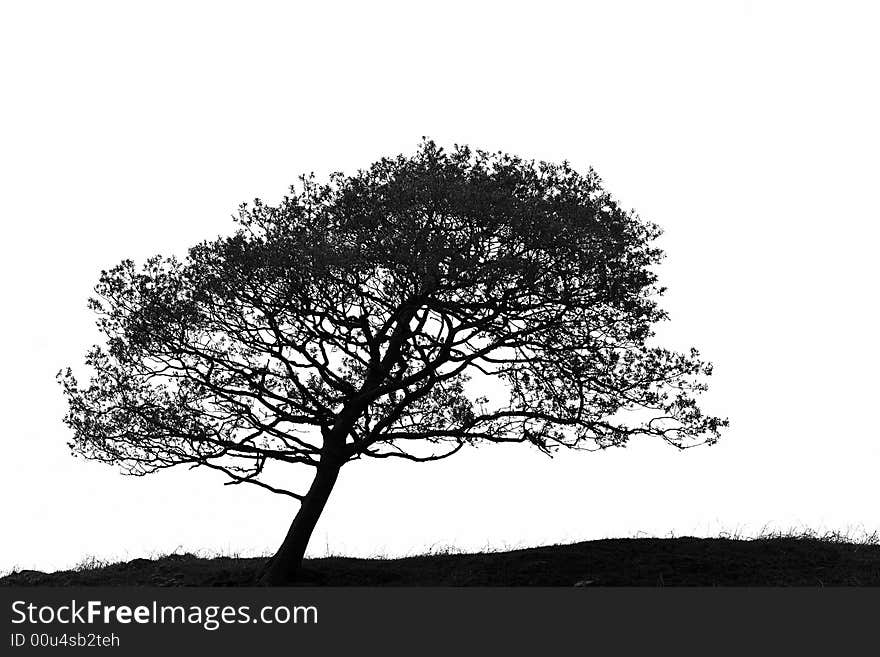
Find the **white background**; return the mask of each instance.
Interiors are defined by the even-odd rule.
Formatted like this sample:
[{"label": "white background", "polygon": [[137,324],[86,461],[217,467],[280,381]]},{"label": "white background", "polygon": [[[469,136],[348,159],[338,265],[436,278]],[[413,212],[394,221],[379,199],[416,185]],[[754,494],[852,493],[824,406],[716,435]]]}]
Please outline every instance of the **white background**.
[{"label": "white background", "polygon": [[2,290],[0,568],[64,568],[88,556],[127,559],[179,550],[250,554],[270,552],[283,536],[295,505],[256,488],[224,487],[220,475],[187,470],[138,479],[68,456],[63,400],[53,375],[66,364],[77,366],[97,335],[85,304],[100,270],[128,257],[178,253],[204,238],[228,232],[238,203],[258,197],[276,202],[300,172],[353,171],[384,155],[415,151],[421,136],[596,168],[620,203],[664,227],[668,257],[661,271],[672,319],[660,332],[670,347],[698,346],[717,367],[704,407],[734,423],[717,447],[682,451],[642,441],[622,450],[547,458],[529,449],[488,446],[437,464],[369,462],[348,465],[312,541],[311,554],[394,555],[440,548],[513,547],[608,536],[756,533],[763,529],[880,530],[880,450],[876,418],[878,197],[880,16],[874,3],[836,2],[379,3],[47,2],[5,1],[0,10],[0,268]]}]

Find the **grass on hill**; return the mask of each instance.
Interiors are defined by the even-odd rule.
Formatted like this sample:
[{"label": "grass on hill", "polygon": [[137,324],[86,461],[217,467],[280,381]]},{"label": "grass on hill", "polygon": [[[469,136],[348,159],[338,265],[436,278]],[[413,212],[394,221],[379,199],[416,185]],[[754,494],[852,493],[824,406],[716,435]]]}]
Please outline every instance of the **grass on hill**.
[{"label": "grass on hill", "polygon": [[[856,542],[837,533],[823,536],[808,534],[796,535],[776,534],[745,540],[737,538],[651,538],[607,539],[510,551],[467,554],[443,553],[392,559],[329,557],[306,560],[298,585],[321,586],[861,586],[880,586],[880,541],[875,533]],[[71,570],[49,573],[27,570],[13,572],[0,579],[0,586],[136,585],[157,586],[252,586],[266,558],[200,557],[190,554],[174,554],[154,559],[136,559],[127,562],[105,563],[92,559]]]}]

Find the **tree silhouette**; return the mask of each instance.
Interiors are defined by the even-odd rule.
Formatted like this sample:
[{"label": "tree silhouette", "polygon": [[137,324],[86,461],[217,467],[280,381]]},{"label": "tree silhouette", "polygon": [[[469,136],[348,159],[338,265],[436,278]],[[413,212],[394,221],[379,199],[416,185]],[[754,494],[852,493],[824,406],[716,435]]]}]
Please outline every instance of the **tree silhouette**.
[{"label": "tree silhouette", "polygon": [[[137,476],[180,464],[218,469],[234,483],[249,483],[296,498],[301,503],[284,541],[262,575],[262,583],[275,584],[292,580],[342,465],[356,458],[399,458],[422,462],[445,458],[472,444],[528,442],[547,454],[561,447],[592,449],[623,445],[632,435],[654,436],[679,447],[715,441],[727,421],[704,414],[694,402],[712,368],[693,351],[681,355],[650,344],[653,324],[667,317],[655,300],[662,293],[652,270],[663,254],[652,245],[660,229],[617,206],[592,170],[583,176],[566,163],[552,164],[457,146],[448,152],[426,139],[414,155],[383,159],[355,175],[333,174],[325,184],[304,176],[276,208],[258,201],[241,207],[236,234],[195,245],[184,259],[153,257],[140,269],[129,259],[102,274],[91,303],[107,343],[88,352],[91,382],[81,388],[69,369],[58,374],[70,407],[64,421],[73,429],[72,451],[88,458],[119,465]],[[305,493],[292,491],[267,476],[267,464],[277,462],[315,468],[313,483]]]}]

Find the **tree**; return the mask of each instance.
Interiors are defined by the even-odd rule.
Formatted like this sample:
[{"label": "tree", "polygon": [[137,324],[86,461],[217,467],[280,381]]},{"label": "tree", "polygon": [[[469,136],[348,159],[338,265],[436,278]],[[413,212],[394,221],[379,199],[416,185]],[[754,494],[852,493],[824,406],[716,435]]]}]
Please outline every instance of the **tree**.
[{"label": "tree", "polygon": [[[487,443],[529,443],[548,455],[560,448],[593,449],[624,445],[632,435],[654,436],[680,448],[715,441],[727,421],[703,414],[695,400],[712,368],[693,351],[681,355],[650,344],[653,324],[667,318],[656,302],[662,291],[652,270],[663,254],[653,243],[661,230],[617,206],[592,170],[582,176],[567,163],[551,164],[457,146],[448,152],[426,139],[414,155],[385,158],[352,176],[333,174],[325,184],[304,176],[277,207],[259,202],[241,206],[236,233],[191,247],[185,260],[155,256],[138,269],[129,259],[102,273],[91,303],[107,343],[88,352],[91,382],[80,388],[70,369],[58,374],[70,407],[65,420],[74,433],[71,449],[83,457],[120,465],[126,473],[140,475],[181,464],[219,469],[233,483],[251,483],[300,501],[286,537],[261,577],[266,584],[292,580],[343,464],[358,458],[400,458],[421,462],[446,458],[466,446]],[[307,492],[296,492],[269,479],[266,465],[274,462],[314,468],[314,479]],[[478,392],[493,386],[495,402]]]}]

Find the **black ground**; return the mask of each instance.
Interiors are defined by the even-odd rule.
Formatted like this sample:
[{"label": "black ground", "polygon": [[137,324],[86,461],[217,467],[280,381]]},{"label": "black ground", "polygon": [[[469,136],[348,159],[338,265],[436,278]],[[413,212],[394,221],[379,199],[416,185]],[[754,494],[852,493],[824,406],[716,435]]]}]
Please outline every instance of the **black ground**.
[{"label": "black ground", "polygon": [[[336,557],[306,560],[301,585],[358,586],[747,586],[756,585],[787,586],[880,585],[880,545],[873,543],[854,543],[813,538],[772,538],[751,540],[686,538],[611,539],[494,553],[429,555],[396,559],[363,559]],[[16,571],[0,579],[0,585],[80,585],[237,586],[252,585],[265,560],[257,558],[200,558],[189,554],[173,555],[153,560],[144,559],[46,574],[36,571]]]}]

